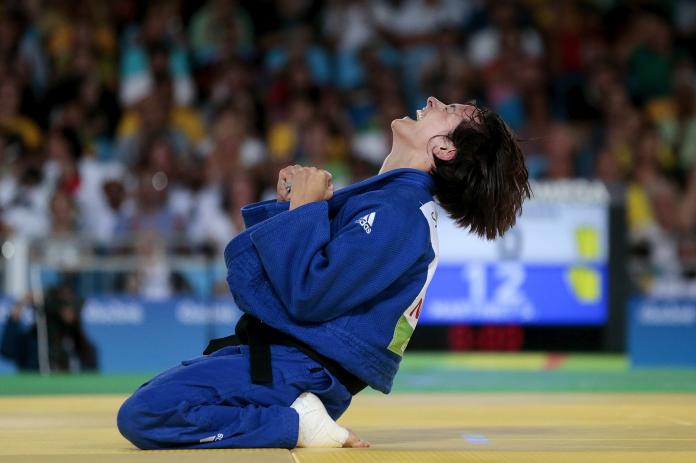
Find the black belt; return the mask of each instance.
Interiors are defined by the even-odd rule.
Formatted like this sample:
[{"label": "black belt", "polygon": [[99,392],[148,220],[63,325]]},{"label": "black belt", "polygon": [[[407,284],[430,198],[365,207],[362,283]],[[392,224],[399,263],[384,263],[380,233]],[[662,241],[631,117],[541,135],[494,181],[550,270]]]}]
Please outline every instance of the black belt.
[{"label": "black belt", "polygon": [[273,328],[252,316],[245,313],[240,319],[235,330],[235,335],[211,340],[203,353],[206,356],[226,346],[249,345],[249,352],[251,379],[254,384],[272,384],[272,376],[270,344],[293,346],[320,364],[336,377],[348,390],[353,396],[366,387],[365,383],[342,367],[339,363],[318,353],[308,346],[289,335]]}]

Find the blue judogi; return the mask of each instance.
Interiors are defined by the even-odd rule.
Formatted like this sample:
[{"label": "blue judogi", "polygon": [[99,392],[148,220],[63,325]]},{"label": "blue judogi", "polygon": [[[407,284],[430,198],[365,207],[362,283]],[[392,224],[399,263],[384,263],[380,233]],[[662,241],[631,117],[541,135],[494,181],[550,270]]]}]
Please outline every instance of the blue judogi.
[{"label": "blue judogi", "polygon": [[[241,209],[248,229],[232,240],[225,251],[229,287],[242,311],[306,344],[314,351],[334,361],[363,382],[388,394],[404,351],[417,322],[427,287],[437,266],[437,213],[432,197],[433,182],[428,174],[414,169],[397,169],[335,192],[331,200],[310,203],[289,211],[287,202],[265,201]],[[315,392],[335,420],[350,403],[350,393],[331,373],[293,347],[273,345],[272,352],[273,384],[258,385],[251,382],[247,347],[226,348],[167,371],[141,387],[122,405],[117,422],[123,435],[140,448],[295,447],[297,440],[298,415],[289,406],[302,391]]]},{"label": "blue judogi", "polygon": [[336,361],[347,370],[375,389],[388,394],[410,336],[415,328],[427,287],[434,273],[438,257],[437,226],[437,211],[432,199],[433,181],[427,173],[413,169],[396,169],[336,192],[331,200],[314,202],[289,211],[286,203],[270,201],[246,207],[242,210],[248,229],[230,242],[225,251],[229,287],[241,309],[272,327],[306,343],[317,352]]},{"label": "blue judogi", "polygon": [[226,347],[210,355],[198,357],[162,373],[140,387],[120,408],[117,421],[120,433],[140,449],[195,448],[293,448],[297,445],[298,427],[298,414],[289,406],[303,392],[311,392],[320,397],[332,419],[340,417],[351,402],[351,396],[345,387],[320,365],[293,347],[271,345],[274,384],[264,385],[251,384],[247,346]]}]

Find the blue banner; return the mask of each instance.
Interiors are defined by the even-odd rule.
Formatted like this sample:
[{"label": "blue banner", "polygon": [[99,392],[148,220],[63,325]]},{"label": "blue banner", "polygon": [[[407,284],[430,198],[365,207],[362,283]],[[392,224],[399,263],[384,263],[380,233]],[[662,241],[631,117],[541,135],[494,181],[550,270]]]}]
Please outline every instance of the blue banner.
[{"label": "blue banner", "polygon": [[696,367],[696,301],[692,298],[672,298],[656,299],[650,298],[642,299],[638,298],[631,301],[629,305],[629,327],[628,340],[631,365],[639,367]]},{"label": "blue banner", "polygon": [[[97,348],[100,371],[106,373],[133,372],[156,372],[175,365],[182,360],[192,358],[201,354],[209,339],[232,334],[241,313],[231,297],[208,300],[183,298],[160,300],[146,300],[139,298],[117,296],[88,298],[82,310],[83,324],[87,335]],[[4,324],[11,307],[11,302],[6,299],[0,302],[0,333],[4,328]],[[3,358],[0,362],[0,373],[15,372],[14,365]],[[25,316],[24,325],[28,326],[32,321]]]}]

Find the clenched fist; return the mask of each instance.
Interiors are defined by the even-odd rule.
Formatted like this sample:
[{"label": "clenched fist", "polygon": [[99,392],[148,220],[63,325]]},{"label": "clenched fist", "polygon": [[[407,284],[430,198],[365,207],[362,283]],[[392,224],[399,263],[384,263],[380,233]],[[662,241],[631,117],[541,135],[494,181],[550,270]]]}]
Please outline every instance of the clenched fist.
[{"label": "clenched fist", "polygon": [[279,171],[277,187],[277,200],[282,201],[289,201],[292,188],[292,184],[294,175],[298,170],[304,168],[299,165],[293,165],[284,168]]},{"label": "clenched fist", "polygon": [[279,198],[281,197],[281,185],[290,200],[290,211],[307,203],[318,201],[327,200],[331,198],[333,194],[333,188],[332,177],[329,172],[313,167],[309,167],[291,166],[287,172],[283,174],[284,168],[279,177],[279,186],[278,190]]}]

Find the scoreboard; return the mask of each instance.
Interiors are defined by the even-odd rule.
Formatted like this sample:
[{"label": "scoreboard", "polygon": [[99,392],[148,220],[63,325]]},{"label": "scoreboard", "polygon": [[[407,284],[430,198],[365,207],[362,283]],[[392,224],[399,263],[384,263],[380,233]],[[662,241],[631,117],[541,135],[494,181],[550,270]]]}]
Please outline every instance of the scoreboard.
[{"label": "scoreboard", "polygon": [[487,241],[456,227],[443,210],[439,211],[438,227],[440,259],[437,270],[428,290],[419,324],[509,324],[530,326],[557,325],[602,325],[607,321],[609,302],[609,211],[610,195],[603,183],[583,180],[532,183],[533,198],[526,202],[515,226],[502,239]]}]

